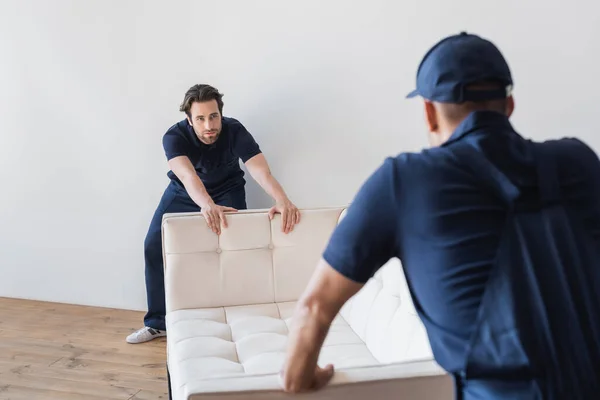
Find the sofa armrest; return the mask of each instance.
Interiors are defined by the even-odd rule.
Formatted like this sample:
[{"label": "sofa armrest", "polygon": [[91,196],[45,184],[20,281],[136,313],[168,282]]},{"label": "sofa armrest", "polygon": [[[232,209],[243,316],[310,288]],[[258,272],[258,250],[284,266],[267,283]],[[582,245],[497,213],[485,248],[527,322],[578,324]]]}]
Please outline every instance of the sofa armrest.
[{"label": "sofa armrest", "polygon": [[305,288],[330,237],[345,207],[306,209],[301,210],[301,222],[287,235],[281,232],[281,216],[277,214],[273,220],[268,219],[268,210],[247,210],[227,214],[228,228],[223,229],[220,235],[216,235],[209,229],[203,216],[199,213],[164,214],[162,226],[162,234],[167,312],[180,309],[205,308],[292,301],[296,300]]},{"label": "sofa armrest", "polygon": [[[371,398],[386,399],[398,398],[430,400],[450,400],[454,398],[453,382],[451,377],[443,371],[435,361],[429,360],[373,366],[340,369],[336,371],[332,380],[325,388],[320,391],[297,396],[301,398],[307,397],[312,400],[321,399],[342,399],[347,400]],[[278,374],[267,374],[263,375],[255,375],[192,380],[180,388],[184,399],[197,400],[220,399],[226,393],[228,399],[248,399],[252,398],[269,399],[287,398],[290,396],[282,392]]]}]

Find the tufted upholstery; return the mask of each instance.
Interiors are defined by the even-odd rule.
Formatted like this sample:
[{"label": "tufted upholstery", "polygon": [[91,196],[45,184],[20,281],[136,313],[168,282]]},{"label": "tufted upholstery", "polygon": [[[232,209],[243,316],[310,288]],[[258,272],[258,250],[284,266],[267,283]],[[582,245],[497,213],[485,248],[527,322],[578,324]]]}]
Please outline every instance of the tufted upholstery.
[{"label": "tufted upholstery", "polygon": [[[229,226],[218,236],[210,232],[201,214],[166,214],[163,220],[163,237],[167,307],[167,342],[168,362],[174,399],[206,399],[228,394],[228,398],[277,398],[286,396],[279,390],[277,375],[283,363],[288,331],[296,300],[305,288],[333,230],[344,214],[344,208],[302,210],[302,222],[288,235],[281,233],[279,216],[270,222],[266,210],[246,211],[228,215]],[[414,310],[400,264],[397,260],[391,260],[343,308],[331,328],[319,358],[319,365],[334,364],[337,372],[330,386],[322,392],[310,395],[311,398],[362,398],[378,393],[379,398],[396,398],[401,395],[422,399],[452,398],[451,381],[433,361],[426,334]]]},{"label": "tufted upholstery", "polygon": [[365,344],[368,349],[380,363],[388,363],[427,359],[432,357],[431,351],[425,329],[421,323],[414,309],[399,261],[394,258],[381,269],[375,275],[343,308],[340,314],[358,336]]}]

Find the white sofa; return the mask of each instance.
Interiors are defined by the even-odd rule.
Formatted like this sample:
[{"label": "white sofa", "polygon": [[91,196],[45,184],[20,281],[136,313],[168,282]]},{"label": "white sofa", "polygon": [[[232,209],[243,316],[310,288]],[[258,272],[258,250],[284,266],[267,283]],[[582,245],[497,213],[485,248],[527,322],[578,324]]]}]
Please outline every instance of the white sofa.
[{"label": "white sofa", "polygon": [[[164,216],[162,228],[165,271],[167,342],[167,364],[170,375],[170,388],[173,399],[278,399],[292,396],[281,391],[278,375],[284,360],[288,330],[296,301],[303,291],[332,232],[344,214],[344,208],[302,210],[302,222],[289,234],[282,233],[280,215],[270,222],[267,210],[242,211],[227,215],[229,226],[218,236],[209,230],[203,217],[198,213],[168,214]],[[322,391],[294,396],[314,399],[453,399],[454,395],[452,379],[433,361],[426,333],[414,310],[399,261],[391,260],[344,307],[331,328],[319,358],[319,365],[334,364],[336,372],[330,384]]]}]

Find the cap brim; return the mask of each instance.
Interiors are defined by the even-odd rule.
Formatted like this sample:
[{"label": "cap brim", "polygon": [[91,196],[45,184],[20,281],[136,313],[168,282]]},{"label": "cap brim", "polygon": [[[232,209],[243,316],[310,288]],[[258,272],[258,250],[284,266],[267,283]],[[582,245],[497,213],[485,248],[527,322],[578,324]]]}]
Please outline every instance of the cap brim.
[{"label": "cap brim", "polygon": [[419,94],[419,93],[417,89],[414,90],[407,95],[406,98],[413,98],[420,95]]}]

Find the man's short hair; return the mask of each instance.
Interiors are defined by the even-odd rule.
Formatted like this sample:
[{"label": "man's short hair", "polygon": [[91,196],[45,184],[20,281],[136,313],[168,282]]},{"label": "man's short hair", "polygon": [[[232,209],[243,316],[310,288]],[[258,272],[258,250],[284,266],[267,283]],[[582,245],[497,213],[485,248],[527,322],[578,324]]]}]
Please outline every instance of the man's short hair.
[{"label": "man's short hair", "polygon": [[217,101],[218,108],[221,115],[223,114],[223,103],[222,99],[223,95],[215,88],[209,85],[205,84],[196,84],[189,89],[186,93],[183,101],[180,107],[180,111],[185,112],[191,118],[190,110],[194,102],[207,102],[213,100]]}]

